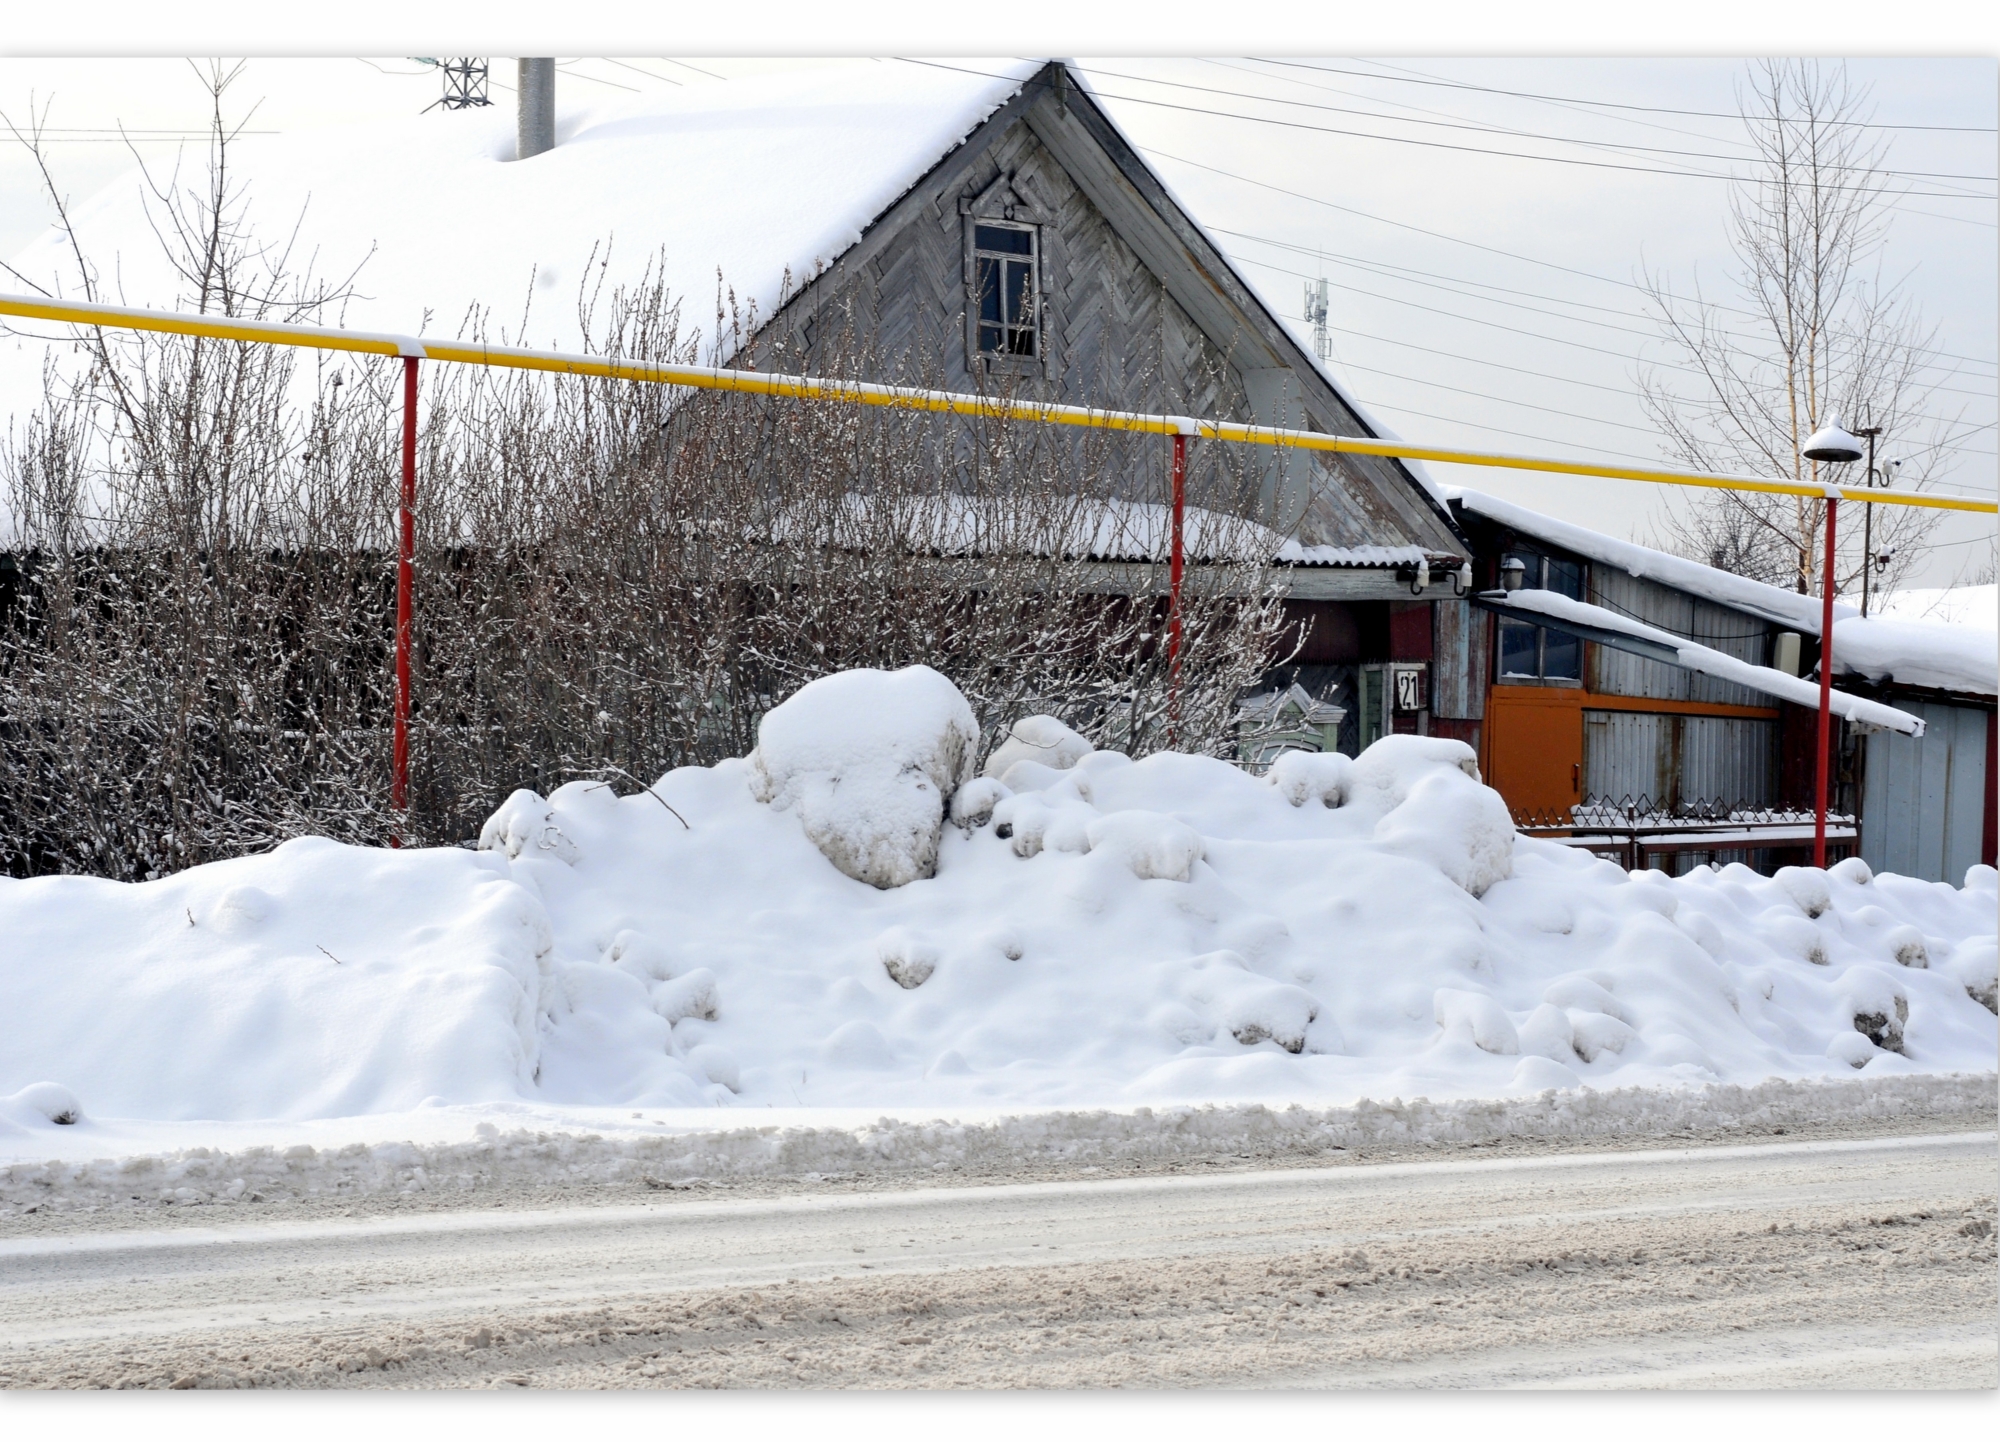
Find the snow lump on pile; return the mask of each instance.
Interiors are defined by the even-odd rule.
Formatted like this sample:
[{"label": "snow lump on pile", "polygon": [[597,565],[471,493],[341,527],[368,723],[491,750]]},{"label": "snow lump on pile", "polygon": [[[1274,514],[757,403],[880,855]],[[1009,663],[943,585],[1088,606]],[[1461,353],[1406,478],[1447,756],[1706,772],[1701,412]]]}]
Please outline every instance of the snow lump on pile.
[{"label": "snow lump on pile", "polygon": [[946,678],[921,664],[894,672],[858,668],[815,680],[763,717],[750,763],[752,795],[778,810],[794,810],[810,841],[845,875],[885,890],[934,875],[947,799],[972,777],[981,731],[966,700]]}]

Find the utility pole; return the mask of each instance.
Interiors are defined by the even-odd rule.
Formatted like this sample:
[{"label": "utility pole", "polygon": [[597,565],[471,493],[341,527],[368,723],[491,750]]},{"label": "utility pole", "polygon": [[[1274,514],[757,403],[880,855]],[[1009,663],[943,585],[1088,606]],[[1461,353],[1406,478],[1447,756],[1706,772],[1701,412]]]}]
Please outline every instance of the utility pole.
[{"label": "utility pole", "polygon": [[518,62],[517,160],[525,160],[554,148],[554,106],[555,60],[551,58],[520,58]]}]

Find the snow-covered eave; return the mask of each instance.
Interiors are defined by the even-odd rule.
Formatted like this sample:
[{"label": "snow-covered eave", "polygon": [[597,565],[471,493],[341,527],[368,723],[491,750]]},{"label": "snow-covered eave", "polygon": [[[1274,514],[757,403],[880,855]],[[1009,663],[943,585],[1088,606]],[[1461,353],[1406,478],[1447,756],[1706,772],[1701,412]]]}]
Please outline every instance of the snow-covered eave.
[{"label": "snow-covered eave", "polygon": [[[1822,600],[1725,572],[1692,560],[1633,543],[1620,541],[1589,529],[1474,490],[1447,487],[1447,495],[1471,513],[1637,576],[1737,609],[1818,638],[1821,628]],[[1858,614],[1854,608],[1835,601],[1834,614],[1837,622]]]},{"label": "snow-covered eave", "polygon": [[1025,67],[1018,76],[1008,73],[974,72],[1012,86],[1007,90],[994,95],[984,109],[962,119],[951,136],[942,139],[933,155],[911,172],[902,186],[884,202],[864,206],[867,212],[844,222],[851,229],[845,243],[824,255],[817,253],[809,260],[801,257],[794,273],[797,278],[789,292],[773,296],[761,323],[750,333],[742,336],[719,355],[718,364],[728,365],[733,357],[750,347],[771,321],[821,276],[835,272],[844,258],[868,239],[929,176],[946,163],[1003,109],[1014,103],[1047,62],[995,60],[980,62],[1006,71],[1014,67]]},{"label": "snow-covered eave", "polygon": [[[1771,668],[1750,663],[1603,608],[1544,590],[1523,590],[1510,593],[1488,592],[1475,597],[1475,604],[1502,614],[1516,614],[1543,624],[1556,623],[1582,637],[1749,688],[1797,705],[1818,708],[1820,691],[1816,683]],[[1863,728],[1890,730],[1915,737],[1924,734],[1924,720],[1898,709],[1837,690],[1831,693],[1831,712]]]}]

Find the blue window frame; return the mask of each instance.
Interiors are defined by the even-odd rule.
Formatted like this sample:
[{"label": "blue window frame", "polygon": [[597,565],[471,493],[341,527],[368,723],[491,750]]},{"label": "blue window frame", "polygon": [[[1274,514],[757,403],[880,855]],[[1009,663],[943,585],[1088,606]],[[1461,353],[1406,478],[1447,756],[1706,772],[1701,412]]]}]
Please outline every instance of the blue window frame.
[{"label": "blue window frame", "polygon": [[[1583,647],[1580,639],[1569,633],[1546,627],[1530,625],[1511,619],[1502,619],[1499,626],[1498,667],[1501,679],[1582,680]],[[1519,548],[1503,554],[1502,565],[1518,558],[1524,565],[1523,589],[1546,589],[1577,600],[1585,600],[1585,573],[1581,562],[1552,557]]]},{"label": "blue window frame", "polygon": [[1039,353],[1039,329],[1037,267],[1037,236],[1035,228],[982,222],[974,226],[974,280],[977,321],[977,348],[980,354],[1034,359]]}]

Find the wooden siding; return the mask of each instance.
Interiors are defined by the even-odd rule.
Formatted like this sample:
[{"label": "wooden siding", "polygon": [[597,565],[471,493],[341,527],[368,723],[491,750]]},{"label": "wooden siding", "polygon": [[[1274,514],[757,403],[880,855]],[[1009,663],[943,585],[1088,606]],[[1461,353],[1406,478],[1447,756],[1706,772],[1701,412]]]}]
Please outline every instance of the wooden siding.
[{"label": "wooden siding", "polygon": [[[831,268],[807,281],[758,332],[756,348],[772,365],[811,370],[829,355],[834,337],[852,335],[887,378],[962,390],[1007,388],[1024,397],[1113,408],[1188,413],[1356,435],[1368,430],[1236,280],[1138,162],[1090,103],[1073,91],[1064,104],[1032,84],[885,212]],[[1441,516],[1394,463],[1368,457],[1318,457],[1215,444],[1197,447],[1189,499],[1251,512],[1311,545],[1414,544],[1441,551],[1463,551]],[[1022,205],[1041,226],[1043,373],[996,378],[975,375],[967,343],[966,205],[994,202]],[[1098,466],[1098,481],[1107,493],[1161,498],[1165,449],[1134,440],[1113,451],[1124,460]],[[1068,457],[1081,457],[1085,439],[1066,431],[1053,443]]]},{"label": "wooden siding", "polygon": [[1433,603],[1436,638],[1433,672],[1432,712],[1435,717],[1477,721],[1484,717],[1486,692],[1491,666],[1489,643],[1492,627],[1491,618],[1465,600],[1443,599]]}]

